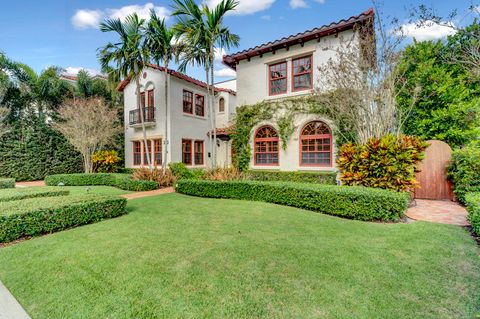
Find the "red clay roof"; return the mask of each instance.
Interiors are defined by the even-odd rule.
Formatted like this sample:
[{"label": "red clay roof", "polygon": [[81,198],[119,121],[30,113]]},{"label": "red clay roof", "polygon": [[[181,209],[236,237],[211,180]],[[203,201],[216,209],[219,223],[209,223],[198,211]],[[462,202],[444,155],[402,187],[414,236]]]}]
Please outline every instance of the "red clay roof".
[{"label": "red clay roof", "polygon": [[[206,83],[199,80],[193,78],[177,71],[170,69],[168,69],[168,73],[171,75],[187,82],[192,83],[199,86],[203,88],[204,88],[208,87]],[[126,86],[130,83],[130,79],[128,78],[122,81],[121,81],[117,87],[118,92],[119,91],[123,91]],[[226,92],[231,94],[236,95],[236,92],[228,89],[215,87],[215,91],[220,92]],[[153,64],[148,64],[147,67],[148,67],[159,70],[163,72],[165,71],[165,68],[161,66]]]},{"label": "red clay roof", "polygon": [[233,69],[236,69],[236,65],[239,61],[259,55],[281,49],[284,49],[294,45],[301,44],[313,40],[318,40],[323,37],[339,32],[353,28],[355,24],[363,22],[374,17],[374,11],[372,7],[370,9],[358,15],[332,23],[300,33],[269,42],[235,53],[223,57],[223,63]]}]

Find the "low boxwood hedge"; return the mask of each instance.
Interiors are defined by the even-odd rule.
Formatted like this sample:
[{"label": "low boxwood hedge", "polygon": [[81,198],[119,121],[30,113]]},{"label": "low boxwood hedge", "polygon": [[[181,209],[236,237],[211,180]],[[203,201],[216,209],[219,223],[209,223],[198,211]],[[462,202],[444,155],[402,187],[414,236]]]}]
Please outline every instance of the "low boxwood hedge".
[{"label": "low boxwood hedge", "polygon": [[0,189],[16,188],[15,187],[15,179],[11,178],[0,178]]},{"label": "low boxwood hedge", "polygon": [[158,184],[153,181],[133,180],[130,174],[125,174],[93,173],[95,174],[64,174],[50,175],[45,178],[46,185],[53,186],[57,186],[61,184],[65,186],[93,186],[100,185],[111,186],[130,191],[146,191],[153,190],[158,188]]},{"label": "low boxwood hedge", "polygon": [[261,201],[306,209],[347,218],[368,221],[395,221],[402,217],[407,208],[409,200],[409,195],[405,193],[379,189],[349,186],[342,186],[307,184],[299,183],[244,181],[231,181],[179,180],[176,185],[177,192],[185,194],[204,197],[238,199]]},{"label": "low boxwood hedge", "polygon": [[467,193],[465,197],[466,204],[468,212],[468,218],[473,228],[477,235],[480,235],[480,192],[477,192],[473,193]]},{"label": "low boxwood hedge", "polygon": [[244,173],[245,178],[249,180],[264,181],[285,181],[305,183],[312,183],[323,184],[336,185],[337,183],[336,179],[337,173],[335,172],[321,172],[299,171],[281,171],[259,170],[249,170]]},{"label": "low boxwood hedge", "polygon": [[26,188],[6,189],[0,190],[0,202],[13,201],[30,198],[47,197],[64,196],[69,195],[69,191],[56,188],[52,187],[42,187],[40,188]]},{"label": "low boxwood hedge", "polygon": [[27,236],[35,236],[59,231],[73,227],[96,222],[104,219],[116,217],[126,213],[126,199],[122,198],[114,197],[76,196],[70,197],[56,197],[34,198],[0,203],[0,242],[9,242]]}]

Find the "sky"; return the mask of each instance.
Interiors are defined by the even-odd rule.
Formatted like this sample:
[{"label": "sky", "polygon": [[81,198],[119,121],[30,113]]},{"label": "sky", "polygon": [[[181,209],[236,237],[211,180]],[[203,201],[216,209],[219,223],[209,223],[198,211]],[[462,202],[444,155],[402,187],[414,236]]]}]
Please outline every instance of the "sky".
[{"label": "sky", "polygon": [[[166,18],[169,25],[175,23],[175,18],[170,16],[172,9],[172,1],[166,0],[157,1],[125,0],[26,0],[20,1],[0,0],[0,51],[4,52],[11,59],[25,63],[38,72],[50,66],[59,66],[65,69],[67,73],[74,74],[83,68],[94,74],[99,72],[99,65],[97,57],[97,50],[108,42],[117,40],[114,34],[102,33],[98,28],[99,23],[106,18],[123,18],[134,11],[145,18],[152,7],[159,15]],[[225,53],[232,53],[267,42],[356,15],[373,7],[370,0],[347,1],[343,0],[239,0],[239,4],[235,13],[225,17],[225,23],[232,32],[240,36],[240,46],[229,50]],[[397,17],[410,37],[414,37],[418,40],[427,40],[445,37],[452,32],[451,28],[436,26],[420,29],[409,23],[409,9],[422,4],[433,6],[440,15],[446,15],[454,9],[464,12],[472,5],[471,0],[444,0],[432,1],[396,0],[384,0],[380,7],[385,17]],[[220,81],[228,79],[235,75],[233,71],[221,64],[221,53],[217,54],[216,71],[216,79]],[[202,80],[204,76],[201,70],[191,67],[185,73]],[[220,0],[202,0],[208,5],[215,5]],[[464,21],[456,21],[460,24]]]}]

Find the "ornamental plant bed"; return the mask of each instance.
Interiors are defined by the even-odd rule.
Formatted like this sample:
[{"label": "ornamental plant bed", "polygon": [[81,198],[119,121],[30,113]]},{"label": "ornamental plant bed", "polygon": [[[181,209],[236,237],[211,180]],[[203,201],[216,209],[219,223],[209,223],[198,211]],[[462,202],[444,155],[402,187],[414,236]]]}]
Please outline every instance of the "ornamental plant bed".
[{"label": "ornamental plant bed", "polygon": [[267,202],[301,208],[323,213],[347,218],[368,221],[397,221],[402,217],[407,208],[410,198],[408,193],[371,188],[361,187],[306,184],[298,183],[243,181],[230,181],[180,180],[176,184],[177,192],[189,195],[204,197],[239,199]]},{"label": "ornamental plant bed", "polygon": [[19,200],[30,198],[46,197],[65,196],[69,195],[69,190],[62,190],[57,187],[42,187],[40,188],[26,188],[6,189],[0,190],[0,202],[14,201]]},{"label": "ornamental plant bed", "polygon": [[116,217],[126,213],[126,199],[122,198],[108,196],[64,196],[62,197],[54,197],[32,198],[22,200],[4,202],[0,203],[0,237],[0,242],[9,242],[23,237],[34,236],[55,232],[74,227],[91,223],[97,222],[104,219]]},{"label": "ornamental plant bed", "polygon": [[321,172],[299,171],[282,171],[260,170],[249,170],[244,173],[245,179],[249,180],[264,181],[279,181],[322,184],[335,185],[337,184],[336,180],[337,172]]},{"label": "ornamental plant bed", "polygon": [[131,174],[120,174],[98,173],[92,174],[62,174],[50,175],[45,178],[46,185],[53,186],[57,186],[61,184],[65,186],[94,186],[98,185],[111,186],[130,191],[148,191],[158,189],[158,185],[155,181],[137,180],[133,180]]}]

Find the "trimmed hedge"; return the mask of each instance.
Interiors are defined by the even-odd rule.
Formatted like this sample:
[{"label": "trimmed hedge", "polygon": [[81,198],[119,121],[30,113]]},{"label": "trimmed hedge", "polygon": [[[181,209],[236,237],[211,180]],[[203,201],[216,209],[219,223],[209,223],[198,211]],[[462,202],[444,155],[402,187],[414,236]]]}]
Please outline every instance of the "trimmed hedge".
[{"label": "trimmed hedge", "polygon": [[40,188],[27,188],[9,189],[5,189],[0,191],[0,202],[14,201],[19,200],[31,198],[48,197],[65,196],[69,195],[69,190],[59,190],[58,188],[46,187],[42,187]]},{"label": "trimmed hedge", "polygon": [[115,197],[73,196],[63,198],[59,197],[37,198],[0,203],[0,210],[3,214],[0,217],[0,242],[9,242],[27,236],[36,236],[59,231],[78,226],[96,222],[104,219],[116,217],[126,213],[126,199]]},{"label": "trimmed hedge", "polygon": [[337,184],[336,178],[337,174],[336,172],[321,172],[299,171],[280,171],[258,170],[249,170],[244,173],[245,178],[249,180],[264,181],[284,181],[306,183],[312,183],[333,185]]},{"label": "trimmed hedge", "polygon": [[261,201],[306,209],[337,216],[366,221],[395,221],[401,218],[406,210],[409,202],[409,193],[398,192],[381,189],[347,186],[341,186],[275,182],[241,181],[231,181],[179,180],[176,184],[177,192],[189,195],[204,197],[238,199]]},{"label": "trimmed hedge", "polygon": [[64,174],[50,175],[45,178],[46,185],[55,186],[62,184],[66,186],[94,186],[98,185],[111,186],[130,191],[147,191],[157,189],[158,187],[157,183],[153,181],[135,180],[132,179],[131,175],[127,174],[94,173],[96,174]]},{"label": "trimmed hedge", "polygon": [[4,189],[15,188],[15,179],[11,178],[0,178],[0,189]]},{"label": "trimmed hedge", "polygon": [[477,193],[468,193],[465,197],[466,204],[468,212],[468,218],[476,234],[480,235],[480,192],[475,192]]}]

